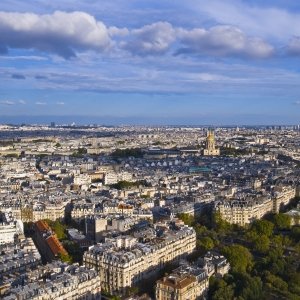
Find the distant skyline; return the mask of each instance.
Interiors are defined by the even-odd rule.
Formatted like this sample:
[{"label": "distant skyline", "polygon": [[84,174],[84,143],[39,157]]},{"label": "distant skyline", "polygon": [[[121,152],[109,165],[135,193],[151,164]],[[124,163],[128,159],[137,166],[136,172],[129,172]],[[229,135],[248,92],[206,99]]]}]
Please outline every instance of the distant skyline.
[{"label": "distant skyline", "polygon": [[167,0],[163,1],[153,0],[71,0],[52,1],[40,0],[2,0],[0,10],[0,123],[29,123],[54,121],[62,123],[67,122],[109,124],[190,125],[205,124],[219,125],[296,124],[300,123],[300,2],[289,0],[233,0],[187,1]]}]

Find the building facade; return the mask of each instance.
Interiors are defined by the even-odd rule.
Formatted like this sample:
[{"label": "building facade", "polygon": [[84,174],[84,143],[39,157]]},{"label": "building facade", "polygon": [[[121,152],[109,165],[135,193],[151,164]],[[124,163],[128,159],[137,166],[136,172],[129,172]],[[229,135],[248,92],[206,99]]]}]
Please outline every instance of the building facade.
[{"label": "building facade", "polygon": [[102,289],[114,294],[124,294],[127,288],[134,286],[142,280],[147,278],[156,273],[164,267],[166,263],[174,261],[194,251],[196,247],[196,232],[191,228],[184,225],[176,229],[166,229],[163,235],[156,237],[145,243],[141,243],[131,236],[122,236],[114,239],[110,239],[104,243],[91,247],[84,255],[83,261],[85,266],[98,270],[101,280]]},{"label": "building facade", "polygon": [[220,213],[221,217],[226,221],[231,224],[236,224],[240,226],[245,226],[257,219],[261,219],[266,213],[272,212],[273,208],[273,200],[270,198],[263,199],[239,200],[227,200],[217,201],[215,204],[215,211]]},{"label": "building facade", "polygon": [[166,276],[156,282],[155,291],[155,300],[193,300],[204,299],[208,290],[209,284],[209,278],[212,276],[217,276],[222,277],[229,272],[230,266],[225,257],[215,252],[208,252],[205,256],[193,264],[184,264],[179,267]]},{"label": "building facade", "polygon": [[[49,271],[48,273],[43,272],[43,266],[40,271],[38,269],[32,274],[28,272],[29,281],[22,285],[10,289],[6,291],[6,295],[1,299],[8,300],[50,300],[54,299],[61,300],[66,300],[70,299],[77,300],[101,300],[101,293],[100,278],[96,271],[74,265],[65,267],[64,265],[58,266],[49,264],[45,266]],[[45,276],[49,278],[45,282]]]},{"label": "building facade", "polygon": [[0,211],[0,244],[3,244],[12,243],[15,241],[15,237],[24,233],[24,229],[23,222],[20,220],[15,220],[11,212],[7,212],[1,213]]}]

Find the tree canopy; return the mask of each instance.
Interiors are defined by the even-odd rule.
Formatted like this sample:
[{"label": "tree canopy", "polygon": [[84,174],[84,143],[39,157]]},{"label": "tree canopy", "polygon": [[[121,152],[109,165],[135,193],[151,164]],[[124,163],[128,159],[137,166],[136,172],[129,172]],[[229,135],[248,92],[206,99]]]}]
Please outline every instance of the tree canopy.
[{"label": "tree canopy", "polygon": [[253,259],[252,255],[249,250],[245,247],[241,245],[235,244],[229,246],[225,246],[223,249],[223,254],[226,256],[230,263],[233,272],[244,273],[251,269],[253,265]]}]

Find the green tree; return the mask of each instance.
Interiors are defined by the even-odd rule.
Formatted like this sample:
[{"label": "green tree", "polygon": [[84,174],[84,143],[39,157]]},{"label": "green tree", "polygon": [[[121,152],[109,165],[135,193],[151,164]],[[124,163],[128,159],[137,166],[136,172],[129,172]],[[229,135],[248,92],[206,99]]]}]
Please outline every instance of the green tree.
[{"label": "green tree", "polygon": [[276,228],[280,230],[289,229],[291,226],[291,217],[285,214],[281,213],[274,215],[274,221]]},{"label": "green tree", "polygon": [[300,272],[296,272],[296,271],[291,272],[289,271],[288,273],[287,280],[290,292],[291,292],[299,296],[300,296]]},{"label": "green tree", "polygon": [[86,153],[87,155],[87,149],[85,148],[78,148],[77,151],[73,152],[72,156],[78,158],[82,158]]},{"label": "green tree", "polygon": [[58,256],[59,259],[64,262],[68,263],[72,263],[72,259],[69,254],[65,254],[59,253]]},{"label": "green tree", "polygon": [[225,255],[230,263],[232,271],[235,272],[240,273],[244,273],[251,269],[253,265],[253,259],[252,255],[248,249],[243,246],[236,244],[232,244],[234,245],[224,247],[223,250],[224,255]]},{"label": "green tree", "polygon": [[138,158],[142,157],[144,153],[143,152],[140,148],[134,148],[132,149],[116,149],[113,153],[112,151],[112,156],[117,158],[121,158],[132,157]]},{"label": "green tree", "polygon": [[262,235],[261,237],[256,240],[254,246],[255,250],[261,253],[265,253],[269,250],[270,246],[270,240],[267,235]]},{"label": "green tree", "polygon": [[213,249],[215,245],[213,240],[209,237],[204,237],[197,240],[198,247],[200,247],[202,249],[206,252]]},{"label": "green tree", "polygon": [[57,221],[46,220],[46,221],[54,232],[59,240],[62,240],[66,239],[66,235],[65,233],[66,227],[65,225],[60,222],[62,221],[56,220]]},{"label": "green tree", "polygon": [[286,291],[288,290],[288,284],[283,280],[279,277],[268,272],[266,278],[265,277],[266,282],[274,288],[279,290]]},{"label": "green tree", "polygon": [[258,277],[252,277],[248,274],[235,274],[239,277],[235,280],[237,281],[237,289],[239,292],[241,298],[242,296],[242,299],[252,300],[261,299],[263,291],[263,284],[260,278]]},{"label": "green tree", "polygon": [[291,231],[291,237],[292,237],[294,241],[300,241],[300,227],[296,226],[294,226]]},{"label": "green tree", "polygon": [[212,277],[210,281],[209,294],[209,299],[216,300],[230,300],[234,299],[234,286],[226,284],[228,283],[222,279],[217,279]]},{"label": "green tree", "polygon": [[265,220],[255,220],[251,226],[251,231],[253,231],[257,233],[259,235],[264,235],[268,237],[270,237],[273,233],[274,225],[272,222]]},{"label": "green tree", "polygon": [[222,234],[224,234],[230,231],[231,230],[231,226],[228,222],[224,220],[219,212],[214,212],[212,216],[213,228],[218,232]]},{"label": "green tree", "polygon": [[66,250],[72,259],[72,262],[75,263],[82,263],[83,256],[84,252],[77,243],[72,241],[66,240],[63,243],[63,245]]},{"label": "green tree", "polygon": [[195,224],[195,220],[193,216],[189,214],[185,213],[181,213],[177,215],[179,219],[183,221],[186,224],[184,225],[193,226]]}]

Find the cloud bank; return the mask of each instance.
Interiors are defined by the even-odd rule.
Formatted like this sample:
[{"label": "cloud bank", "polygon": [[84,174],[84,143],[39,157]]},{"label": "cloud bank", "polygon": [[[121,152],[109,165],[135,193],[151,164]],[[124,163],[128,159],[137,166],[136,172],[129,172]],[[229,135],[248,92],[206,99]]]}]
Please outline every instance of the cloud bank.
[{"label": "cloud bank", "polygon": [[271,56],[274,50],[272,46],[261,39],[253,37],[249,37],[237,27],[229,26],[214,26],[208,30],[197,28],[189,31],[182,29],[178,30],[178,35],[181,42],[185,47],[178,50],[179,53],[186,52],[191,52],[219,56],[232,56],[234,55],[251,57],[256,58],[263,58]]},{"label": "cloud bank", "polygon": [[56,54],[66,58],[76,56],[76,50],[90,50],[103,51],[109,47],[111,42],[106,26],[102,22],[98,21],[92,16],[83,12],[72,12],[70,13],[58,11],[51,14],[40,15],[32,13],[22,13],[0,12],[0,36],[1,52],[7,52],[9,48],[36,49],[42,51]]},{"label": "cloud bank", "polygon": [[[157,22],[137,28],[131,28],[111,26],[107,27],[103,22],[98,20],[93,16],[82,11],[69,12],[57,11],[52,14],[45,14],[6,12],[0,12],[0,53],[5,54],[11,49],[21,49],[36,50],[57,55],[66,59],[76,57],[78,53],[91,50],[97,53],[104,53],[111,54],[115,51],[129,53],[135,56],[156,56],[168,53],[179,55],[184,54],[190,54],[220,57],[257,58],[262,59],[270,57],[277,52],[276,48],[262,38],[246,34],[241,28],[230,25],[219,25],[208,28],[197,27],[189,29],[175,26],[168,22]],[[300,36],[294,36],[286,47],[287,55],[300,55]]]}]

